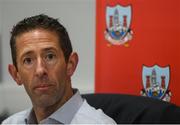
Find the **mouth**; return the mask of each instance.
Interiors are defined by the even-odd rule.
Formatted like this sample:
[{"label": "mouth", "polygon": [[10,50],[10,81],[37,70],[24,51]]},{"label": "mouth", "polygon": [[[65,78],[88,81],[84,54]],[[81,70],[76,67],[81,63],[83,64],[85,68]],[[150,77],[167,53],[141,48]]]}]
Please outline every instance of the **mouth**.
[{"label": "mouth", "polygon": [[49,84],[39,84],[41,85],[37,85],[35,88],[35,90],[42,91],[46,91],[50,89],[53,85]]}]

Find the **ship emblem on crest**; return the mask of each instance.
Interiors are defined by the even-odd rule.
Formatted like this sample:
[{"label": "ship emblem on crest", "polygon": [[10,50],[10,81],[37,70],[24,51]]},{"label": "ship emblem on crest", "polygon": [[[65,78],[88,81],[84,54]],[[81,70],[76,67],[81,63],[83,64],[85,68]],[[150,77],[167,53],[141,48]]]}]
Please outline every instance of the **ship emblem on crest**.
[{"label": "ship emblem on crest", "polygon": [[132,38],[133,33],[130,27],[131,19],[131,5],[124,7],[120,5],[117,5],[113,7],[107,6],[106,9],[106,24],[105,39],[110,43],[113,45],[123,45],[127,47],[129,45],[128,43]]},{"label": "ship emblem on crest", "polygon": [[141,91],[141,95],[163,100],[169,102],[171,98],[171,93],[169,89],[168,89],[170,77],[170,70],[169,66],[165,67],[161,67],[157,65],[155,65],[151,67],[143,66],[142,73],[143,89]]}]

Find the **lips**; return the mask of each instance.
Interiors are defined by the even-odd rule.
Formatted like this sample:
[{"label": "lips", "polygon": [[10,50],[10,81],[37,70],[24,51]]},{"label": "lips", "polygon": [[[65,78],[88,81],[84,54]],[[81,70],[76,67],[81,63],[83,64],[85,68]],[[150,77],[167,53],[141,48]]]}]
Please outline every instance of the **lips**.
[{"label": "lips", "polygon": [[35,86],[35,90],[44,91],[46,91],[52,87],[54,85],[48,84],[42,84]]}]

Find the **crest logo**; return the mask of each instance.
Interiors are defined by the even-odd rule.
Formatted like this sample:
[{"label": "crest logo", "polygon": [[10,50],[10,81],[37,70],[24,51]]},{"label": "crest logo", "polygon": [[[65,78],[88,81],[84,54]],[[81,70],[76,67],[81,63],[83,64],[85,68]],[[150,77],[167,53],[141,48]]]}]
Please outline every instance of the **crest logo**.
[{"label": "crest logo", "polygon": [[105,39],[109,41],[108,42],[114,45],[126,45],[124,46],[128,47],[128,41],[132,39],[133,32],[132,31],[130,27],[131,21],[131,5],[124,7],[120,5],[116,5],[115,7],[111,7],[107,6],[106,9],[106,24]]},{"label": "crest logo", "polygon": [[150,97],[158,99],[163,99],[161,100],[167,101],[169,102],[171,97],[171,93],[168,89],[170,77],[170,70],[169,66],[165,67],[161,67],[157,65],[155,65],[151,67],[143,66],[142,73],[143,89],[141,91],[141,95]]}]

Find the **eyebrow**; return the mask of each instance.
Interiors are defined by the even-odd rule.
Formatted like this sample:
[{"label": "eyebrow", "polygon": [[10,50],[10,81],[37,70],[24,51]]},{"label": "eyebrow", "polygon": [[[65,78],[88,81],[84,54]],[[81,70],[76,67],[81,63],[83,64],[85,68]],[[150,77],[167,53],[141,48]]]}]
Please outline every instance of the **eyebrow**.
[{"label": "eyebrow", "polygon": [[54,47],[47,47],[49,48],[44,48],[43,51],[56,50]]},{"label": "eyebrow", "polygon": [[24,57],[26,55],[30,55],[30,54],[34,52],[32,51],[28,51],[24,53],[23,53],[21,57]]},{"label": "eyebrow", "polygon": [[[43,51],[46,52],[44,51],[56,50],[54,47],[49,47],[45,48],[41,51]],[[33,53],[35,53],[31,50],[28,51],[22,54],[22,57],[26,56],[24,55],[29,55]]]}]

